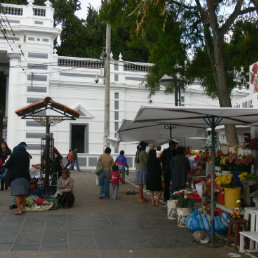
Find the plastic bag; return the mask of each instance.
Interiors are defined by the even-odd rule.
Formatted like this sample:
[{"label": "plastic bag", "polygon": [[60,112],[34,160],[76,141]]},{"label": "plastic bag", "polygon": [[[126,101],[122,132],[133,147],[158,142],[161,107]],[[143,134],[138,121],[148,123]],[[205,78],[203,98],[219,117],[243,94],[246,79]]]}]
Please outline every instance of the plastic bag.
[{"label": "plastic bag", "polygon": [[99,186],[99,178],[100,177],[96,176],[96,186]]},{"label": "plastic bag", "polygon": [[[189,214],[185,220],[185,224],[187,228],[193,232],[200,231],[205,231],[210,232],[211,226],[211,216],[209,215],[198,212],[198,210],[195,210]],[[215,231],[219,233],[219,234],[223,234],[227,233],[230,220],[229,218],[229,214],[228,214],[224,212],[220,215],[216,216],[214,216],[214,223]]]}]

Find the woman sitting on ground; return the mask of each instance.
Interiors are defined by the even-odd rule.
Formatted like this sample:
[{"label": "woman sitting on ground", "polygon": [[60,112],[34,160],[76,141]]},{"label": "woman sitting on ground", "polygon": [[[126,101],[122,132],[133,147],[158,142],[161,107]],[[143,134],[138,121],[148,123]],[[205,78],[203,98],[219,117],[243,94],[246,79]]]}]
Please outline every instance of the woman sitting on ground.
[{"label": "woman sitting on ground", "polygon": [[30,182],[29,183],[29,191],[28,196],[31,195],[37,196],[41,198],[42,198],[42,193],[40,188],[37,183],[37,179],[36,178],[32,178]]},{"label": "woman sitting on ground", "polygon": [[55,208],[58,208],[59,203],[61,203],[64,208],[70,208],[72,207],[75,200],[75,198],[73,192],[74,183],[74,179],[70,177],[70,174],[68,169],[64,169],[62,172],[62,176],[58,179],[58,190],[56,199]]}]

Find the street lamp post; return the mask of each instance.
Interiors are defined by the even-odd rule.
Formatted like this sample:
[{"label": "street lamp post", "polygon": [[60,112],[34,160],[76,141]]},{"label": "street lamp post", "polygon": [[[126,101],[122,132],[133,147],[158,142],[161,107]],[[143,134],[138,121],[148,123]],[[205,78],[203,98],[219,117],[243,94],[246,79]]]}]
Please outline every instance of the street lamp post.
[{"label": "street lamp post", "polygon": [[174,83],[174,87],[175,101],[175,106],[181,106],[181,94],[180,79],[180,75],[178,72],[174,78],[165,74],[160,80],[160,84],[167,88],[168,87],[173,83]]}]

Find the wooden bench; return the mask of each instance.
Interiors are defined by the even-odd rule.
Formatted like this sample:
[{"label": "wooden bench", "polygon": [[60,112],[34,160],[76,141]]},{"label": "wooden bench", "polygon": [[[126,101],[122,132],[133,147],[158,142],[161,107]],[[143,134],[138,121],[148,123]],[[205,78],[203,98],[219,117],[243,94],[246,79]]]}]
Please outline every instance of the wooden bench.
[{"label": "wooden bench", "polygon": [[256,247],[257,246],[258,240],[258,232],[243,231],[245,232],[240,232],[240,247],[239,251],[242,253],[247,252],[258,252],[258,249],[254,248],[255,249],[245,249],[244,246],[245,241],[244,240],[245,237],[249,238],[250,240],[256,243]]},{"label": "wooden bench", "polygon": [[[245,212],[244,219],[248,220],[250,223],[250,231],[246,231],[240,232],[240,247],[239,251],[243,253],[244,252],[258,252],[258,209],[254,208],[245,208]],[[245,243],[245,237],[249,239],[250,240],[249,249],[245,249],[244,245]]]}]

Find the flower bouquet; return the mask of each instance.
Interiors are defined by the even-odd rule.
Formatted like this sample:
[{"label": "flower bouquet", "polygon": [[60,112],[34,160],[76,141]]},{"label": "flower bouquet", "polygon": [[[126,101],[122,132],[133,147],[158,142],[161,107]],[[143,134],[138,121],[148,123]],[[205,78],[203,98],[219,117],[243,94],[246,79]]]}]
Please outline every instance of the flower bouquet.
[{"label": "flower bouquet", "polygon": [[225,157],[226,155],[227,157],[227,154],[221,153],[216,153],[215,158],[215,166],[220,166],[220,163],[221,159]]},{"label": "flower bouquet", "polygon": [[249,146],[250,149],[258,149],[258,138],[253,138],[250,143]]},{"label": "flower bouquet", "polygon": [[251,154],[247,155],[240,155],[233,153],[230,154],[226,156],[221,159],[220,164],[222,170],[233,171],[241,171],[250,172],[251,170],[251,166],[254,162],[254,159],[252,155]]},{"label": "flower bouquet", "polygon": [[243,218],[243,216],[240,212],[239,208],[235,208],[235,210],[230,214],[230,218],[234,220],[239,220]]},{"label": "flower bouquet", "polygon": [[201,198],[200,197],[197,193],[191,192],[187,190],[182,190],[177,192],[176,193],[175,191],[173,195],[176,200],[177,198],[177,207],[180,208],[193,208],[195,203],[197,202],[201,202]]},{"label": "flower bouquet", "polygon": [[191,168],[189,172],[190,175],[193,176],[201,176],[205,175],[205,171],[203,169],[199,169],[196,167],[191,167]]}]

